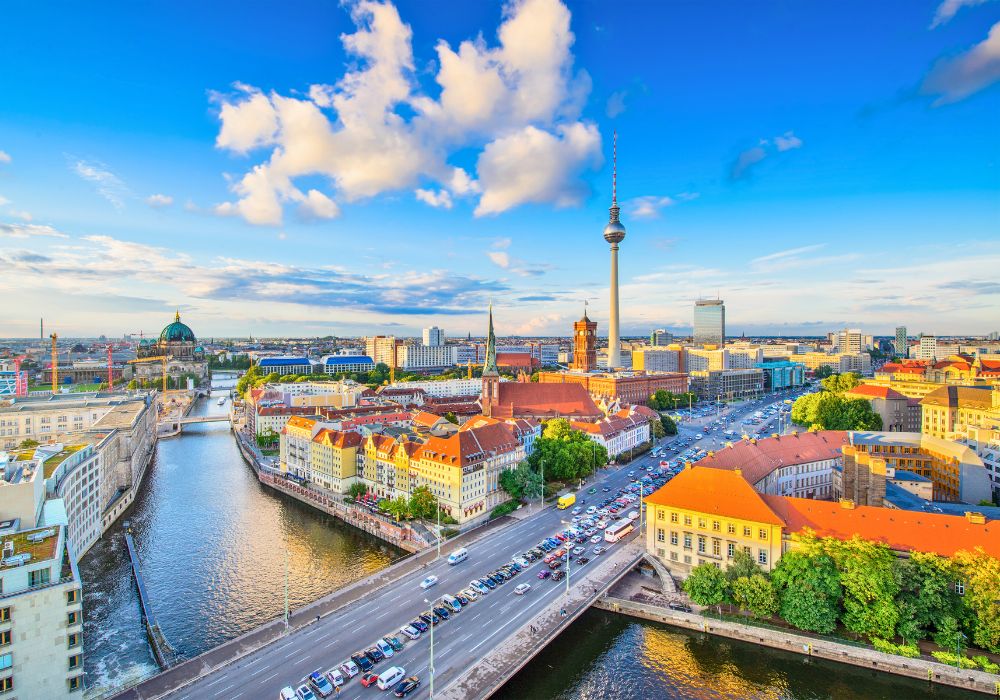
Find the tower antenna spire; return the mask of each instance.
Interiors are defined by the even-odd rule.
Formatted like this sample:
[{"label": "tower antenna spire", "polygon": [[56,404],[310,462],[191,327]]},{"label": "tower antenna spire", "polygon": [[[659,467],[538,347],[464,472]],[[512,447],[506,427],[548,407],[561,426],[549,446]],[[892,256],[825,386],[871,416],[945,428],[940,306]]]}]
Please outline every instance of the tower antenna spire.
[{"label": "tower antenna spire", "polygon": [[617,201],[617,133],[616,129],[613,133],[613,205],[615,205]]}]

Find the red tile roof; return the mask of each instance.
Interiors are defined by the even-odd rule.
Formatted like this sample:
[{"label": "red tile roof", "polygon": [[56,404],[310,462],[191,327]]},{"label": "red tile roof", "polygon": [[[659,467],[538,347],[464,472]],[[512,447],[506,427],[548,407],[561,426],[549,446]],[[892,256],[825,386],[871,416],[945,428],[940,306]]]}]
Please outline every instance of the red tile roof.
[{"label": "red tile roof", "polygon": [[846,508],[835,502],[766,495],[762,497],[772,510],[785,521],[787,533],[798,533],[809,527],[819,536],[849,539],[855,535],[867,540],[885,543],[894,550],[931,552],[949,557],[958,551],[981,547],[990,555],[1000,558],[1000,520],[988,521],[984,524],[975,524],[961,516],[918,512],[868,506],[857,506],[852,509]]},{"label": "red tile roof", "polygon": [[499,382],[499,405],[492,410],[495,417],[548,417],[599,418],[602,414],[585,388],[580,384]]},{"label": "red tile roof", "polygon": [[313,442],[325,444],[342,449],[344,448],[357,447],[362,443],[362,437],[359,433],[352,431],[338,431],[324,428],[318,431],[313,438]]},{"label": "red tile roof", "polygon": [[821,431],[813,433],[808,432],[762,439],[757,441],[742,440],[720,450],[698,462],[697,466],[728,470],[741,469],[743,476],[749,484],[756,484],[778,468],[838,458],[842,455],[841,447],[848,442],[848,433],[844,431]]},{"label": "red tile roof", "polygon": [[850,390],[846,394],[856,397],[905,400],[905,396],[892,388],[867,384],[862,384]]},{"label": "red tile roof", "polygon": [[736,472],[695,466],[684,470],[662,487],[644,500],[648,503],[727,517],[777,525],[784,525],[782,521],[746,480]]},{"label": "red tile roof", "polygon": [[442,419],[442,417],[426,411],[419,411],[412,417],[412,423],[428,427],[432,426]]},{"label": "red tile roof", "polygon": [[519,443],[509,425],[497,422],[458,432],[446,437],[431,437],[422,445],[418,457],[454,466],[463,466],[481,461],[494,453],[509,452],[518,448]]}]

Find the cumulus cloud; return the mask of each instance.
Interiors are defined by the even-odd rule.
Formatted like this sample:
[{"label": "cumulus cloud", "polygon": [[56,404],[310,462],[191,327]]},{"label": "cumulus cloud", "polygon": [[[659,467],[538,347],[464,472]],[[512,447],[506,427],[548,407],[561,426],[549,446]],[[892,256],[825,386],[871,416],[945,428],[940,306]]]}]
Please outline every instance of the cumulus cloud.
[{"label": "cumulus cloud", "polygon": [[153,208],[161,208],[171,206],[173,203],[173,197],[162,194],[153,194],[146,198],[146,203]]},{"label": "cumulus cloud", "polygon": [[9,164],[12,160],[11,156],[6,152],[0,149],[0,163],[5,164]]},{"label": "cumulus cloud", "polygon": [[659,217],[661,209],[674,205],[677,200],[668,196],[642,196],[631,199],[624,203],[624,207],[631,218],[643,219],[644,218],[655,218]]},{"label": "cumulus cloud", "polygon": [[938,61],[926,77],[920,89],[925,94],[938,96],[934,103],[935,106],[956,102],[984,89],[1000,80],[1000,21],[991,27],[986,39],[960,55]]},{"label": "cumulus cloud", "polygon": [[337,217],[340,212],[338,205],[323,193],[315,189],[310,189],[306,194],[300,205],[300,212],[306,219],[329,219]]},{"label": "cumulus cloud", "polygon": [[508,269],[510,266],[510,256],[507,252],[501,251],[488,251],[487,255],[494,264],[504,269]]},{"label": "cumulus cloud", "polygon": [[983,4],[988,0],[943,0],[937,8],[929,29],[933,29],[950,21],[957,13],[961,8],[974,6]]},{"label": "cumulus cloud", "polygon": [[609,97],[606,103],[606,107],[605,111],[607,116],[612,119],[625,112],[626,108],[625,100],[628,94],[627,90],[623,90],[612,93]]},{"label": "cumulus cloud", "polygon": [[[241,155],[266,149],[270,154],[230,185],[238,199],[215,206],[217,214],[238,215],[254,224],[281,225],[285,205],[308,199],[295,184],[297,178],[318,175],[327,178],[336,200],[349,203],[388,192],[410,189],[431,206],[450,206],[456,197],[480,195],[477,213],[497,213],[527,202],[547,202],[562,205],[578,202],[583,188],[578,172],[599,162],[600,139],[594,126],[579,121],[579,113],[591,83],[584,71],[574,73],[569,11],[560,0],[518,0],[507,5],[494,46],[481,37],[461,42],[456,50],[443,40],[436,45],[438,98],[423,93],[416,79],[411,27],[403,22],[394,4],[362,0],[349,8],[358,31],[340,36],[346,52],[354,61],[336,83],[311,85],[306,96],[289,97],[237,83],[232,94],[212,96],[220,105],[217,147]],[[509,180],[524,176],[504,164],[554,155],[571,157],[564,167],[543,167],[530,191]],[[476,177],[447,163],[449,154],[468,149],[481,149]]]},{"label": "cumulus cloud", "polygon": [[791,131],[786,131],[783,135],[777,136],[770,140],[766,139],[760,139],[757,145],[746,149],[740,152],[730,167],[730,180],[738,180],[749,177],[756,165],[775,153],[779,153],[797,149],[803,147],[803,141]]},{"label": "cumulus cloud", "polygon": [[124,200],[132,195],[125,183],[102,163],[94,161],[77,160],[71,167],[72,171],[76,173],[79,177],[93,184],[100,195],[118,209],[122,209],[125,205]]},{"label": "cumulus cloud", "polygon": [[67,235],[48,225],[32,224],[6,223],[0,222],[0,237],[13,238],[21,239],[35,237],[69,238]]},{"label": "cumulus cloud", "polygon": [[511,240],[506,238],[495,241],[492,246],[493,250],[487,250],[485,255],[497,266],[521,277],[532,277],[542,275],[553,268],[548,264],[533,264],[512,255],[506,250],[510,246]]}]

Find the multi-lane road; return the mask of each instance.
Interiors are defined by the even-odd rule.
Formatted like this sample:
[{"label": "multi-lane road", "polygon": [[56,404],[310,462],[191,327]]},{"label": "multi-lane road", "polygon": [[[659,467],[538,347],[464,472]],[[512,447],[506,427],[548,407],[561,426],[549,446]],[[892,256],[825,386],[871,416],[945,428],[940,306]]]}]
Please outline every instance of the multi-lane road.
[{"label": "multi-lane road", "polygon": [[[366,600],[337,611],[206,676],[168,696],[180,700],[197,700],[277,698],[281,687],[301,685],[311,671],[334,668],[389,633],[405,642],[404,649],[376,666],[375,673],[395,664],[421,679],[420,689],[409,697],[424,698],[429,696],[430,631],[409,642],[398,630],[427,609],[445,593],[455,593],[468,586],[471,579],[481,577],[560,530],[571,513],[537,505],[527,506],[540,511],[482,538],[469,547],[469,559],[451,567],[445,559],[451,548],[446,546],[440,559],[369,596]],[[439,624],[434,630],[435,690],[444,688],[523,623],[565,592],[566,582],[537,579],[536,574],[545,565],[536,561],[530,568]],[[603,486],[614,492],[629,483],[628,472],[660,461],[647,453],[626,467],[602,471],[578,492],[578,503],[589,505],[604,499]],[[379,691],[362,687],[357,677],[345,683],[337,697],[344,700],[367,697]],[[742,405],[726,410],[732,425],[764,404]],[[681,424],[681,437],[695,434],[703,423],[700,419]],[[420,588],[420,581],[433,573],[439,582],[427,591]],[[530,583],[531,591],[520,597],[513,590],[518,583]],[[586,495],[590,487],[597,487],[597,494]],[[576,578],[571,565],[570,585]],[[710,444],[711,436],[697,442]]]}]

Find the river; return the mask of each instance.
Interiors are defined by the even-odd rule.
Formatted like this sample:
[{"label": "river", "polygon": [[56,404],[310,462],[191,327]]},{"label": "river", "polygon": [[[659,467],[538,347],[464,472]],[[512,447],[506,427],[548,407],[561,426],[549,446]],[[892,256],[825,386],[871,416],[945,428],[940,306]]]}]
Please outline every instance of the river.
[{"label": "river", "polygon": [[[184,657],[192,657],[283,613],[287,551],[289,605],[296,608],[384,567],[404,552],[285,496],[263,487],[242,460],[226,422],[188,425],[181,436],[160,441],[137,500],[123,518],[131,520],[145,581],[158,622],[171,645]],[[158,670],[149,652],[120,521],[85,555],[79,566],[84,588],[85,675],[89,696],[129,684]],[[198,403],[192,412],[193,416],[228,412],[229,405],[218,407],[217,401],[234,382],[215,381],[212,398]]]}]

